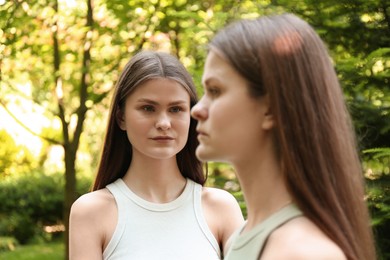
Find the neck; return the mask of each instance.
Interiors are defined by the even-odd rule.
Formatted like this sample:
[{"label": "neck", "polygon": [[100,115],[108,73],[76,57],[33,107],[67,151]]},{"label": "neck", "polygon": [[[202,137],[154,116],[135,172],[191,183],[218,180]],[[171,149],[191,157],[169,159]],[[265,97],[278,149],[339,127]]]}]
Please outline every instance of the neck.
[{"label": "neck", "polygon": [[164,160],[148,158],[142,158],[135,156],[133,158],[129,168],[123,179],[124,181],[131,190],[139,196],[148,201],[159,203],[167,203],[177,198],[183,191],[186,183],[186,179],[181,174],[176,162],[176,158],[164,159]]},{"label": "neck", "polygon": [[247,224],[243,232],[246,232],[285,206],[292,202],[292,198],[289,193],[285,184],[279,164],[272,156],[268,158],[262,158],[262,160],[254,160],[240,164],[234,165],[244,196],[246,202],[248,215],[247,220]]}]

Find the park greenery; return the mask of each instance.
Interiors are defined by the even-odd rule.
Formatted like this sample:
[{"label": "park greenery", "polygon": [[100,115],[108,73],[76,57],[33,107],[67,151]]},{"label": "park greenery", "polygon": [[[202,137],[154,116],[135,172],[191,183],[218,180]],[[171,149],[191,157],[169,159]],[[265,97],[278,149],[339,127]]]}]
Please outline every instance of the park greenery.
[{"label": "park greenery", "polygon": [[[62,225],[67,229],[70,206],[76,198],[90,189],[98,161],[113,88],[124,65],[134,53],[142,49],[152,49],[170,52],[178,57],[192,74],[201,96],[201,77],[209,39],[225,24],[241,18],[253,18],[274,13],[293,12],[313,26],[326,43],[344,91],[346,100],[354,121],[367,188],[366,200],[369,206],[381,260],[390,258],[390,240],[388,236],[390,232],[390,4],[387,0],[165,0],[0,0],[0,232],[0,253],[23,244],[50,241],[60,234],[64,241],[65,259],[67,255],[67,232],[45,232],[46,227]],[[246,214],[245,203],[233,171],[227,164],[210,163],[208,185],[225,188],[235,195]]]}]

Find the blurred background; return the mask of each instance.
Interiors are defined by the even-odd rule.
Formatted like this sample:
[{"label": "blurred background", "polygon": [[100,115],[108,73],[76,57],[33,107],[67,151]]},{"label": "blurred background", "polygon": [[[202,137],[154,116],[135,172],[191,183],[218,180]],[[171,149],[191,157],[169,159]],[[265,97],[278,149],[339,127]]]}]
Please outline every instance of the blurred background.
[{"label": "blurred background", "polygon": [[[177,56],[191,73],[201,95],[201,77],[209,39],[224,25],[239,18],[253,18],[273,13],[293,12],[313,26],[326,43],[340,79],[355,126],[367,185],[366,200],[370,208],[380,259],[390,259],[390,113],[390,2],[386,0],[259,0],[255,1],[237,0],[146,0],[0,0],[0,259],[66,259],[68,217],[70,206],[77,197],[89,191],[96,172],[113,88],[124,65],[138,50],[147,49],[167,51]],[[246,214],[245,204],[232,168],[226,164],[210,163],[208,185],[226,189],[235,196]]]}]

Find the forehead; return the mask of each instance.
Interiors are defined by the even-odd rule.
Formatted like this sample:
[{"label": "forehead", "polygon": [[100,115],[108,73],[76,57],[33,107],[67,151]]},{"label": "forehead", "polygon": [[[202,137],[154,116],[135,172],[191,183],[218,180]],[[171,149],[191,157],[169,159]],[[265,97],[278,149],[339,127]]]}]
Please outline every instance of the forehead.
[{"label": "forehead", "polygon": [[207,56],[204,68],[204,72],[202,78],[202,82],[204,86],[207,86],[209,82],[214,81],[214,80],[219,82],[229,84],[227,85],[232,85],[233,83],[237,83],[246,85],[246,81],[230,64],[222,55],[215,51],[210,51]]},{"label": "forehead", "polygon": [[175,99],[179,99],[184,100],[189,102],[190,96],[186,89],[178,82],[172,79],[164,78],[154,78],[146,81],[142,83],[135,88],[134,92],[130,94],[128,98],[133,99],[141,97],[146,97],[156,99],[163,99],[161,98],[168,99],[166,98]]},{"label": "forehead", "polygon": [[222,74],[224,70],[221,66],[222,65],[223,66],[225,62],[224,60],[217,55],[214,51],[210,51],[207,56],[205,61],[204,70],[202,78],[202,82],[205,83],[211,78]]}]

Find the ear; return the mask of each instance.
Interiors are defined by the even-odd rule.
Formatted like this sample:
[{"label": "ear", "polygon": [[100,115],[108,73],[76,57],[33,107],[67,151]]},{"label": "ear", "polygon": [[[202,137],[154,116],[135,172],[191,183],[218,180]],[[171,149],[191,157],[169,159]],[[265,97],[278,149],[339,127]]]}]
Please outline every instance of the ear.
[{"label": "ear", "polygon": [[115,118],[117,123],[120,129],[124,131],[126,130],[126,126],[124,118],[124,114],[120,108],[118,107],[117,111],[116,109]]},{"label": "ear", "polygon": [[270,99],[268,94],[262,97],[263,100],[262,100],[264,115],[262,123],[262,126],[263,130],[271,130],[275,125],[275,119],[272,111],[270,105]]}]

